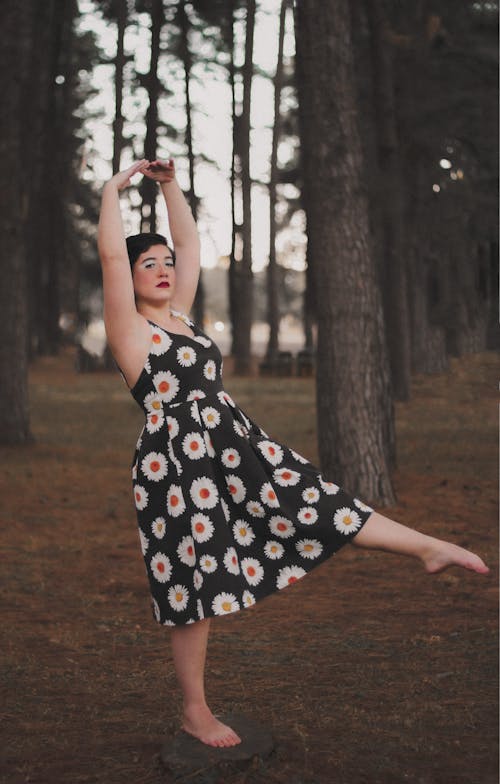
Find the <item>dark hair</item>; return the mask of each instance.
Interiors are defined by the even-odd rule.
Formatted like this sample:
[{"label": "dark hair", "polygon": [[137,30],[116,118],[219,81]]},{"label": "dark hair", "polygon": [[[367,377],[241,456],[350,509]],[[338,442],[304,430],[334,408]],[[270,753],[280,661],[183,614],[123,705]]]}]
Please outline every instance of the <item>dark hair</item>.
[{"label": "dark hair", "polygon": [[132,267],[140,255],[154,245],[162,245],[166,246],[172,255],[174,266],[176,257],[173,249],[169,247],[166,238],[162,235],[154,233],[139,233],[141,234],[132,235],[126,238],[126,242],[129,259],[131,267]]}]

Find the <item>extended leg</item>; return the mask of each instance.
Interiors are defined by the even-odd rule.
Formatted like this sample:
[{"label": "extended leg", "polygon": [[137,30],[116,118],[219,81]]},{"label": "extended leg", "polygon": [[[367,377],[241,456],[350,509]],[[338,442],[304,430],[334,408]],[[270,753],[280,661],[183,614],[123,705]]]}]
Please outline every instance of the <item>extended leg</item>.
[{"label": "extended leg", "polygon": [[176,674],[183,693],[183,729],[198,738],[206,744],[214,746],[230,746],[238,744],[241,740],[237,734],[229,727],[216,719],[206,703],[204,687],[204,674],[210,619],[205,619],[195,623],[171,628],[171,644]]},{"label": "extended leg", "polygon": [[394,521],[374,511],[359,532],[350,542],[355,545],[366,548],[380,549],[399,554],[411,556],[421,560],[426,571],[430,573],[440,572],[449,567],[455,565],[483,574],[489,573],[489,569],[484,563],[480,557],[471,552],[452,543],[429,536]]}]

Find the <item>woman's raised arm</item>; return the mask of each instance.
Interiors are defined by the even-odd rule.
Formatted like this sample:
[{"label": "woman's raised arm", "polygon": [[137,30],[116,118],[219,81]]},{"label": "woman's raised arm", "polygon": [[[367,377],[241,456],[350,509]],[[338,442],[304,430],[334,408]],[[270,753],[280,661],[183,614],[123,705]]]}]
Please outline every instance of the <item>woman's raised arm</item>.
[{"label": "woman's raised arm", "polygon": [[169,227],[176,256],[176,284],[171,307],[187,314],[190,312],[195,296],[200,274],[200,242],[197,227],[190,208],[175,178],[175,169],[173,159],[166,161],[154,160],[150,164],[143,174],[159,183],[167,206]]}]

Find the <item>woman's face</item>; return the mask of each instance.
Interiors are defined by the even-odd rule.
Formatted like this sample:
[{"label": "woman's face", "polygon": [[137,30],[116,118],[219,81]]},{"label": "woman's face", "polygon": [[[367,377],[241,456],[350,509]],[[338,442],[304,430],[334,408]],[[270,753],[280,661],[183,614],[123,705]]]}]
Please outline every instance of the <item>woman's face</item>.
[{"label": "woman's face", "polygon": [[135,294],[137,301],[145,301],[157,303],[171,300],[175,283],[175,271],[173,258],[169,248],[161,244],[152,246],[141,254],[134,264],[132,274]]}]

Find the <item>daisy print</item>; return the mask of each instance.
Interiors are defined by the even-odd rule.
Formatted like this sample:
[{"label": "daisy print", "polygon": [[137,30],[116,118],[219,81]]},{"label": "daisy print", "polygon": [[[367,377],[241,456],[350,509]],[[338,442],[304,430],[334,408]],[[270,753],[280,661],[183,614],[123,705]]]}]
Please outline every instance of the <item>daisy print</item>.
[{"label": "daisy print", "polygon": [[251,606],[256,603],[255,602],[255,598],[253,594],[248,590],[244,590],[242,597],[242,602],[245,607],[247,607]]},{"label": "daisy print", "polygon": [[283,451],[281,447],[274,442],[267,440],[263,440],[258,442],[257,446],[264,456],[271,464],[275,466],[279,465],[283,459]]},{"label": "daisy print", "polygon": [[179,379],[174,374],[169,371],[163,371],[156,373],[153,377],[153,382],[157,391],[163,402],[169,402],[177,395],[179,388]]},{"label": "daisy print", "polygon": [[245,576],[248,583],[253,586],[261,582],[264,575],[264,569],[258,560],[254,558],[243,558],[240,563],[241,569]]},{"label": "daisy print", "polygon": [[157,539],[163,539],[166,529],[165,518],[161,517],[157,517],[151,524],[152,532]]},{"label": "daisy print", "polygon": [[201,599],[197,599],[197,607],[198,619],[203,619],[204,617],[203,605],[202,604]]},{"label": "daisy print", "polygon": [[203,390],[199,389],[194,389],[196,390],[191,390],[187,397],[187,401],[199,400],[205,398],[206,396],[205,392]]},{"label": "daisy print", "polygon": [[318,517],[318,513],[316,509],[312,507],[304,507],[299,510],[297,517],[298,521],[304,525],[312,525],[317,521]]},{"label": "daisy print", "polygon": [[284,548],[282,544],[276,541],[271,540],[265,543],[264,552],[267,557],[272,560],[276,560],[281,558],[284,553]]},{"label": "daisy print", "polygon": [[246,546],[252,543],[255,538],[255,535],[251,527],[243,520],[238,520],[233,524],[232,531],[233,529],[233,534],[238,544],[242,546]]},{"label": "daisy print", "polygon": [[170,348],[172,341],[164,331],[156,327],[151,326],[152,334],[150,351],[153,355],[158,356],[162,355]]},{"label": "daisy print", "polygon": [[149,358],[148,358],[145,363],[144,368],[148,374],[151,374],[151,363]]},{"label": "daisy print", "polygon": [[240,606],[234,594],[223,592],[215,596],[212,602],[212,610],[216,616],[230,613],[240,610]]},{"label": "daisy print", "polygon": [[212,536],[214,529],[213,523],[211,521],[207,516],[201,513],[199,513],[192,516],[191,521],[191,528],[192,534],[197,543],[202,543],[208,541]]},{"label": "daisy print", "polygon": [[194,566],[196,563],[196,557],[194,547],[194,542],[191,536],[188,535],[183,537],[179,544],[177,548],[177,552],[178,556],[182,563],[186,564],[188,566]]},{"label": "daisy print", "polygon": [[228,547],[224,556],[223,562],[228,572],[232,574],[236,575],[240,573],[240,569],[237,555],[236,551],[234,547]]},{"label": "daisy print", "polygon": [[290,520],[282,516],[274,516],[270,518],[268,525],[271,531],[274,535],[283,538],[288,538],[294,534],[296,529]]},{"label": "daisy print", "polygon": [[320,494],[318,489],[314,487],[309,487],[304,489],[302,493],[302,498],[305,502],[310,503],[314,503],[318,501],[320,497]]},{"label": "daisy print", "polygon": [[141,470],[148,480],[156,482],[161,481],[167,474],[167,462],[165,456],[161,453],[151,452],[145,456],[141,463]]},{"label": "daisy print", "polygon": [[215,457],[215,452],[211,438],[207,430],[204,430],[204,431],[203,435],[206,447],[207,453],[207,455],[211,458]]},{"label": "daisy print", "polygon": [[233,400],[229,394],[225,391],[221,391],[217,393],[217,395],[222,403],[227,404],[235,408],[236,406]]},{"label": "daisy print", "polygon": [[260,492],[260,497],[263,503],[270,507],[275,508],[279,507],[279,502],[276,494],[271,484],[272,483],[267,482],[262,485]]},{"label": "daisy print", "polygon": [[154,392],[149,392],[144,398],[143,402],[144,406],[149,413],[162,413],[162,401],[158,393]]},{"label": "daisy print", "polygon": [[171,485],[167,495],[167,506],[168,514],[173,517],[177,517],[185,511],[186,507],[181,487],[176,485]]},{"label": "daisy print", "polygon": [[297,566],[286,566],[281,569],[278,575],[276,583],[279,590],[295,582],[306,574],[305,570],[301,567]]},{"label": "daisy print", "polygon": [[151,558],[150,565],[153,575],[158,582],[163,583],[167,582],[170,578],[172,570],[170,559],[164,553],[157,553]]},{"label": "daisy print", "polygon": [[218,491],[216,486],[212,480],[204,476],[194,480],[191,485],[190,494],[193,501],[198,508],[205,509],[212,508],[218,503]]},{"label": "daisy print", "polygon": [[134,495],[135,505],[137,509],[141,511],[145,509],[147,505],[148,501],[148,494],[144,487],[140,485],[134,485]]},{"label": "daisy print", "polygon": [[137,480],[137,469],[138,471],[137,463],[134,463],[133,467],[132,468],[132,478],[134,481]]},{"label": "daisy print", "polygon": [[353,501],[356,507],[357,507],[362,511],[368,512],[372,512],[374,511],[372,508],[356,498],[354,498]]},{"label": "daisy print", "polygon": [[206,573],[210,573],[214,572],[217,568],[218,564],[216,558],[209,554],[205,554],[199,557],[199,565],[201,570]]},{"label": "daisy print", "polygon": [[229,468],[236,467],[240,464],[241,460],[240,456],[237,450],[233,448],[227,448],[222,452],[221,459],[224,466]]},{"label": "daisy print", "polygon": [[207,348],[211,347],[212,341],[202,336],[195,336],[194,340],[196,340],[201,345],[206,348]]},{"label": "daisy print", "polygon": [[152,605],[154,616],[157,622],[159,623],[161,619],[160,609],[158,603],[154,597],[152,597]]},{"label": "daisy print", "polygon": [[166,417],[168,432],[171,439],[177,436],[179,432],[179,424],[176,418],[171,416]]},{"label": "daisy print", "polygon": [[206,449],[204,440],[200,434],[192,431],[185,436],[182,442],[182,447],[184,452],[190,459],[195,460],[199,459],[204,456]]},{"label": "daisy print", "polygon": [[323,550],[323,546],[318,540],[310,539],[304,539],[296,542],[296,548],[299,554],[303,557],[309,559],[314,559],[320,556]]},{"label": "daisy print", "polygon": [[286,468],[276,469],[273,473],[273,478],[279,485],[284,486],[291,486],[295,485],[299,482],[300,478],[300,474],[293,470]]},{"label": "daisy print", "polygon": [[168,600],[172,609],[180,612],[186,608],[188,602],[189,594],[188,590],[185,586],[178,584],[170,587],[168,593]]},{"label": "daisy print", "polygon": [[336,494],[339,490],[339,486],[331,482],[324,480],[320,475],[318,478],[321,487],[325,493],[329,495]]},{"label": "daisy print", "polygon": [[236,434],[242,437],[244,437],[247,435],[247,431],[245,427],[237,420],[235,419],[233,423],[234,431],[235,429]]},{"label": "daisy print", "polygon": [[230,476],[226,476],[226,481],[228,488],[233,500],[237,503],[241,503],[244,499],[246,495],[246,490],[242,480],[238,477],[232,474],[228,475]]},{"label": "daisy print", "polygon": [[337,530],[346,535],[354,532],[361,526],[361,519],[357,512],[346,507],[344,507],[336,511],[334,518],[334,524]]},{"label": "daisy print", "polygon": [[253,517],[261,518],[265,516],[265,512],[264,508],[260,502],[256,501],[249,501],[246,506],[247,512]]},{"label": "daisy print", "polygon": [[190,409],[192,418],[199,424],[201,424],[201,420],[197,401],[193,401]]},{"label": "daisy print", "polygon": [[203,583],[203,576],[199,570],[198,569],[194,569],[193,574],[193,583],[195,590],[199,591]]},{"label": "daisy print", "polygon": [[139,535],[142,554],[143,556],[145,555],[149,545],[149,540],[141,529],[139,529]]},{"label": "daisy print", "polygon": [[208,360],[204,366],[203,373],[205,377],[209,380],[214,380],[216,373],[216,366],[214,360]]},{"label": "daisy print", "polygon": [[150,412],[147,414],[146,427],[148,433],[154,433],[160,430],[164,423],[164,417],[163,410]]},{"label": "daisy print", "polygon": [[220,500],[220,504],[222,508],[224,516],[227,522],[229,521],[230,517],[229,507],[228,506],[226,502],[222,497]]},{"label": "daisy print", "polygon": [[202,409],[201,414],[204,423],[207,428],[213,428],[217,426],[220,422],[220,414],[214,407],[208,406]]},{"label": "daisy print", "polygon": [[179,364],[183,367],[187,367],[191,366],[196,362],[197,356],[195,350],[190,346],[181,346],[177,351],[177,360]]},{"label": "daisy print", "polygon": [[308,460],[294,450],[293,449],[289,449],[290,454],[291,454],[296,461],[302,464],[308,464],[309,462]]}]

